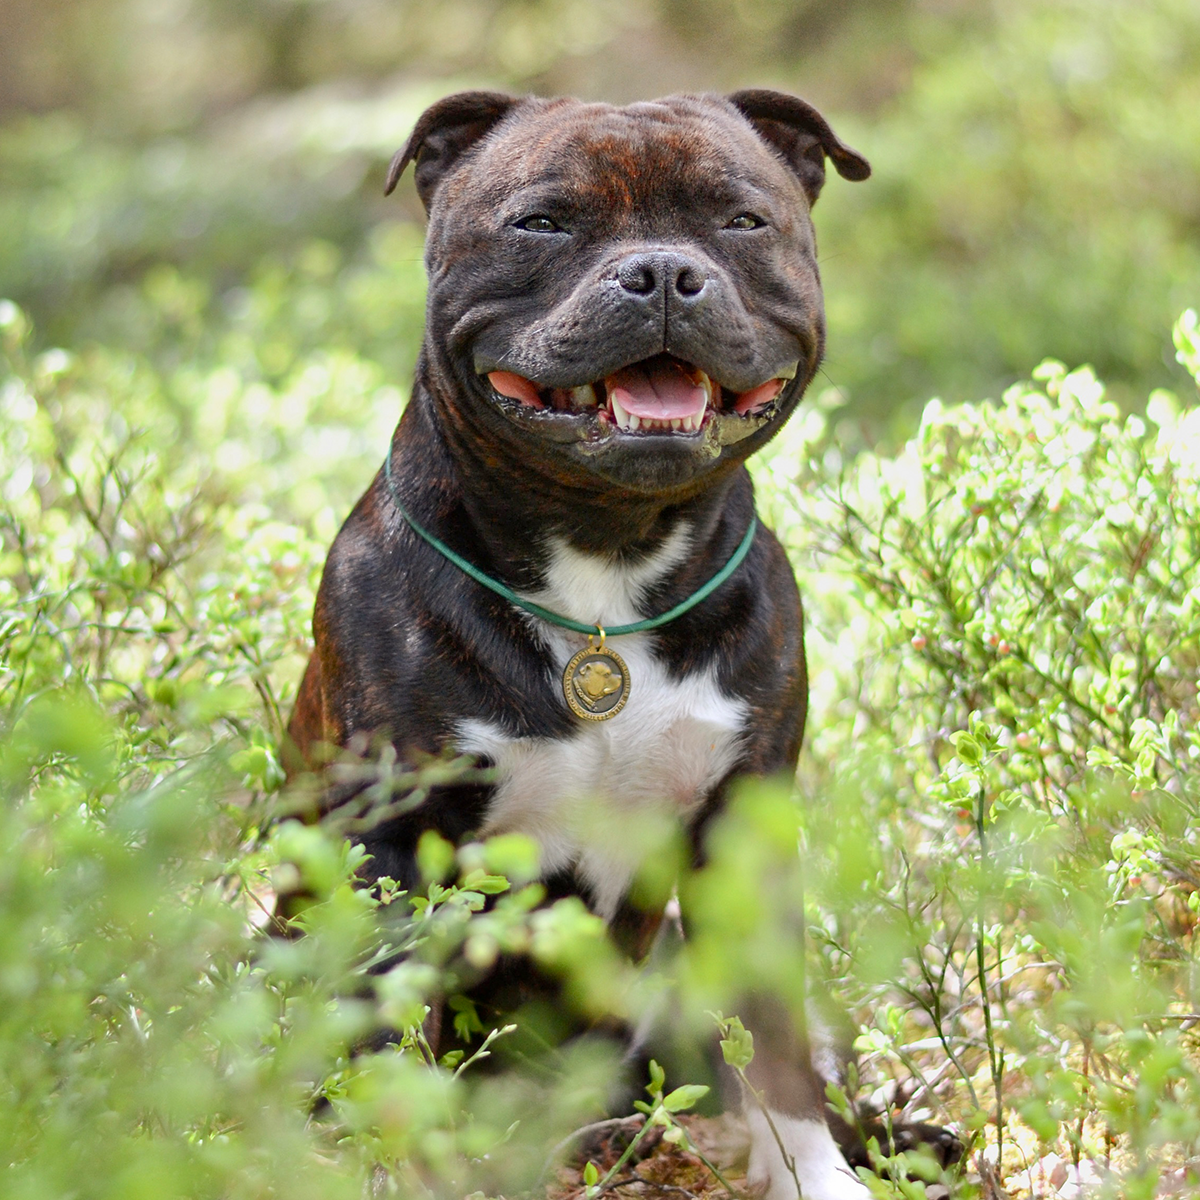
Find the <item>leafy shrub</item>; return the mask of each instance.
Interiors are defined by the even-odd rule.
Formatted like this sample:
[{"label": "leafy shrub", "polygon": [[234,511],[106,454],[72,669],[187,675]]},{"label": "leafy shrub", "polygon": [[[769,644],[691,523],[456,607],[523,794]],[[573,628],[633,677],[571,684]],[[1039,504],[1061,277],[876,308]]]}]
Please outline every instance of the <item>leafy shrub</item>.
[{"label": "leafy shrub", "polygon": [[[577,901],[542,907],[525,845],[423,846],[424,897],[353,889],[359,856],[332,831],[287,820],[275,747],[303,659],[315,577],[335,520],[376,465],[399,400],[369,359],[308,343],[264,276],[245,300],[290,347],[282,370],[264,372],[258,353],[171,358],[94,348],[29,356],[26,318],[11,304],[0,308],[5,357],[1,381],[0,780],[0,1079],[8,1115],[0,1133],[11,1196],[219,1196],[508,1193],[535,1185],[549,1147],[600,1109],[616,1064],[588,1039],[569,1047],[543,1078],[479,1069],[510,1035],[478,1033],[469,1057],[432,1062],[418,1030],[423,1008],[469,964],[522,948],[565,976],[574,1005],[638,1015],[667,987],[683,986],[680,1014],[700,1029],[750,975],[800,997],[806,968],[795,948],[803,912],[826,985],[857,1015],[861,1061],[848,1090],[957,1127],[974,1145],[963,1190],[1093,1175],[1112,1195],[1150,1196],[1163,1180],[1185,1191],[1200,1132],[1195,1011],[1196,836],[1200,408],[1157,392],[1142,417],[1120,415],[1091,374],[1048,363],[996,405],[928,406],[918,435],[899,457],[842,459],[816,403],[755,466],[763,510],[794,552],[808,604],[814,699],[800,810],[769,789],[752,789],[733,807],[704,878],[680,884],[698,932],[675,966],[630,973]],[[310,896],[299,939],[268,937],[273,888],[301,883]],[[679,1143],[689,1136],[669,1112],[700,1094],[654,1077],[649,1115]],[[1191,313],[1176,328],[1181,361],[1200,375],[1200,331]],[[145,295],[154,322],[179,312],[180,279]],[[319,453],[310,430],[320,422],[345,453]],[[874,1181],[879,1194],[920,1195],[922,1184]],[[383,1027],[401,1031],[400,1043],[372,1050]],[[746,1049],[726,1020],[732,1054]]]},{"label": "leafy shrub", "polygon": [[1010,0],[1006,4],[958,5],[952,10],[914,9],[903,31],[889,30],[875,60],[895,89],[870,123],[844,133],[871,158],[874,174],[868,187],[841,187],[823,214],[818,206],[833,335],[827,372],[852,398],[855,417],[865,409],[887,419],[904,402],[903,435],[931,391],[957,401],[997,391],[1047,354],[1093,363],[1123,409],[1135,407],[1154,386],[1178,386],[1164,330],[1171,318],[1196,296],[1200,259],[1182,189],[1173,180],[1197,178],[1200,122],[1196,75],[1189,64],[1200,50],[1200,11],[1187,0],[1094,4],[1084,0]]},{"label": "leafy shrub", "polygon": [[[27,356],[28,322],[14,304],[0,305],[3,575],[0,579],[0,701],[3,717],[0,901],[1,1080],[11,1117],[0,1136],[9,1196],[100,1196],[356,1196],[388,1172],[407,1190],[486,1179],[499,1188],[533,1181],[550,1146],[597,1109],[614,1066],[592,1045],[569,1050],[552,1082],[463,1078],[468,1062],[429,1063],[417,1029],[430,996],[445,989],[455,958],[526,946],[549,968],[579,974],[579,1003],[597,1005],[621,984],[599,922],[575,901],[540,909],[540,886],[512,887],[488,866],[528,879],[528,852],[508,841],[477,851],[445,888],[432,870],[427,895],[412,907],[352,886],[361,857],[338,832],[282,821],[268,838],[264,824],[283,780],[276,749],[301,666],[323,544],[291,522],[299,513],[326,542],[333,532],[329,503],[360,484],[371,429],[362,430],[362,409],[372,406],[390,425],[398,398],[369,365],[346,357],[337,373],[318,349],[269,382],[251,361],[161,369],[151,360],[101,348]],[[273,893],[282,883],[311,897],[295,923],[305,938],[271,938]],[[402,1043],[371,1054],[364,1042],[385,1027],[404,1031]],[[406,949],[411,958],[372,983],[372,967]],[[170,317],[176,288],[158,292],[159,316]],[[252,307],[267,311],[274,283],[265,281]],[[334,422],[343,460],[328,455],[329,428]],[[507,1144],[501,1163],[488,1163],[487,1149]],[[484,895],[503,893],[485,913]]]},{"label": "leafy shrub", "polygon": [[[954,1117],[1004,1146],[1002,1168],[1015,1174],[1053,1150],[1066,1161],[1099,1160],[1116,1169],[1121,1195],[1153,1195],[1163,1168],[1183,1169],[1200,1137],[1200,1087],[1194,1034],[1200,787],[1197,675],[1200,664],[1200,411],[1163,391],[1151,396],[1145,416],[1122,416],[1091,372],[1048,361],[995,405],[927,406],[917,436],[897,458],[861,457],[839,472],[836,448],[813,436],[807,469],[798,478],[785,448],[762,468],[775,517],[797,553],[815,627],[808,636],[818,703],[805,767],[813,929],[827,972],[867,1019],[861,1041],[876,1086],[901,1078],[909,1109]],[[1196,315],[1189,311],[1175,328],[1180,360],[1200,380]]]}]

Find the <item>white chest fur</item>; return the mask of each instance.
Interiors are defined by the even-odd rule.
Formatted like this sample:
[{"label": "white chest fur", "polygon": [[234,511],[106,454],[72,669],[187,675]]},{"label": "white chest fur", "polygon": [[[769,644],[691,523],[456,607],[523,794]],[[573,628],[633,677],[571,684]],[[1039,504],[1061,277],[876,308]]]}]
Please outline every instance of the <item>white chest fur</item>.
[{"label": "white chest fur", "polygon": [[[646,851],[648,825],[686,818],[735,763],[747,716],[745,703],[720,691],[711,670],[672,679],[655,656],[653,633],[625,635],[612,643],[629,668],[630,696],[623,710],[609,721],[584,724],[568,738],[514,737],[492,722],[473,720],[460,722],[456,740],[460,751],[488,757],[496,765],[497,785],[486,819],[484,833],[522,832],[541,845],[543,875],[571,867],[589,889],[595,910],[608,920],[614,915]],[[690,530],[682,524],[654,556],[630,568],[598,556],[584,555],[561,544],[553,545],[545,590],[529,598],[556,612],[609,627],[633,622],[647,615],[637,607],[644,591],[689,552]],[[555,687],[570,656],[585,645],[587,638],[531,618],[553,659]]]}]

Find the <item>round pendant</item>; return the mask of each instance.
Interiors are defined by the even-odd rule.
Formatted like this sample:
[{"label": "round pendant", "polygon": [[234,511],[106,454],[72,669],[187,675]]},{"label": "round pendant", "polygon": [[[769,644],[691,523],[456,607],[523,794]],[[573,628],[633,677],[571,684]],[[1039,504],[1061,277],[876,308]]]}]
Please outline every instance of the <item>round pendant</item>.
[{"label": "round pendant", "polygon": [[598,646],[588,646],[574,655],[568,662],[563,675],[563,689],[568,706],[575,715],[585,720],[602,721],[614,717],[626,705],[630,690],[629,674],[625,663],[619,655],[602,644]]}]

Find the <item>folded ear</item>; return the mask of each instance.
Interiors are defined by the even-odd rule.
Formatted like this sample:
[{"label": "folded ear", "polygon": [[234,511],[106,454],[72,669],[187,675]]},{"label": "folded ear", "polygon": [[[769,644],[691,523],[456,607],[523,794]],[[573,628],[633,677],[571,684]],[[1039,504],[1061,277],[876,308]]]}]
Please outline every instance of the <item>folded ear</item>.
[{"label": "folded ear", "polygon": [[467,91],[448,96],[437,102],[422,114],[404,146],[394,156],[389,166],[384,194],[389,195],[394,189],[406,166],[415,160],[415,185],[426,211],[430,208],[434,194],[443,177],[462,155],[521,101],[504,94],[485,91]]},{"label": "folded ear", "polygon": [[832,160],[839,174],[848,180],[860,181],[870,177],[870,166],[867,160],[840,140],[820,113],[805,101],[785,93],[763,89],[749,89],[736,92],[726,97],[774,149],[779,152],[799,177],[810,203],[815,203],[825,179],[825,156]]}]

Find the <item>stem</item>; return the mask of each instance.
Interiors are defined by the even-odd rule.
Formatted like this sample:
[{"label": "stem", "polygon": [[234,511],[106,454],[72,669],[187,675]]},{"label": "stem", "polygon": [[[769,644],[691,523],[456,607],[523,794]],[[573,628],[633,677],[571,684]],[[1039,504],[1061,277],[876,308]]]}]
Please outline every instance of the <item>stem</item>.
[{"label": "stem", "polygon": [[417,1026],[414,1030],[414,1040],[427,1066],[436,1070],[437,1064],[436,1058],[421,1026]]},{"label": "stem", "polygon": [[510,1024],[490,1031],[481,1045],[471,1056],[460,1063],[453,1074],[453,1078],[457,1078],[468,1068],[475,1063],[490,1056],[489,1047],[493,1041],[516,1030],[517,1024]]},{"label": "stem", "polygon": [[1081,1106],[1072,1154],[1073,1163],[1077,1171],[1080,1164],[1081,1153],[1089,1095],[1091,1087],[1090,1068],[1091,1052],[1092,1048],[1090,1036],[1085,1035],[1082,1040],[1084,1054],[1083,1063],[1083,1075],[1084,1079],[1083,1098],[1084,1102]]},{"label": "stem", "polygon": [[[963,1080],[972,1104],[977,1108],[981,1107],[970,1073],[955,1052],[946,1029],[946,1017],[942,1009],[945,979],[949,968],[949,949],[943,961],[943,968],[936,986],[924,956],[918,952],[915,957],[923,979],[929,990],[928,1002],[922,995],[909,989],[902,989],[926,1010],[934,1027],[935,1032],[947,1056]],[[965,920],[956,927],[949,941],[952,946],[964,924]]]},{"label": "stem", "polygon": [[735,1190],[717,1166],[706,1157],[688,1138],[688,1146],[690,1150],[714,1176],[734,1200],[741,1200],[741,1193]]},{"label": "stem", "polygon": [[803,1200],[803,1192],[795,1167],[795,1158],[787,1152],[780,1134],[763,1099],[762,1094],[751,1085],[742,1067],[737,1067],[736,1071],[745,1089],[755,1102],[764,1116],[785,1164],[795,1183],[798,1200]]},{"label": "stem", "polygon": [[535,1194],[541,1190],[550,1167],[558,1161],[559,1156],[575,1142],[593,1133],[598,1133],[617,1128],[629,1121],[630,1117],[621,1117],[605,1119],[585,1125],[574,1130],[559,1142],[551,1151],[530,1193]]},{"label": "stem", "polygon": [[651,1127],[652,1120],[662,1106],[657,1104],[653,1113],[647,1115],[642,1127],[630,1142],[615,1164],[593,1188],[587,1189],[587,1195],[593,1196],[604,1190],[628,1160],[648,1132]]},{"label": "stem", "polygon": [[1003,1053],[997,1051],[994,1033],[985,962],[986,916],[986,901],[984,883],[987,861],[985,834],[985,791],[981,774],[977,796],[976,815],[976,829],[979,843],[980,879],[978,900],[976,949],[979,985],[996,1107],[997,1141],[997,1167],[999,1171],[1003,1144],[1004,1124],[1002,1093],[1003,1073]]}]

